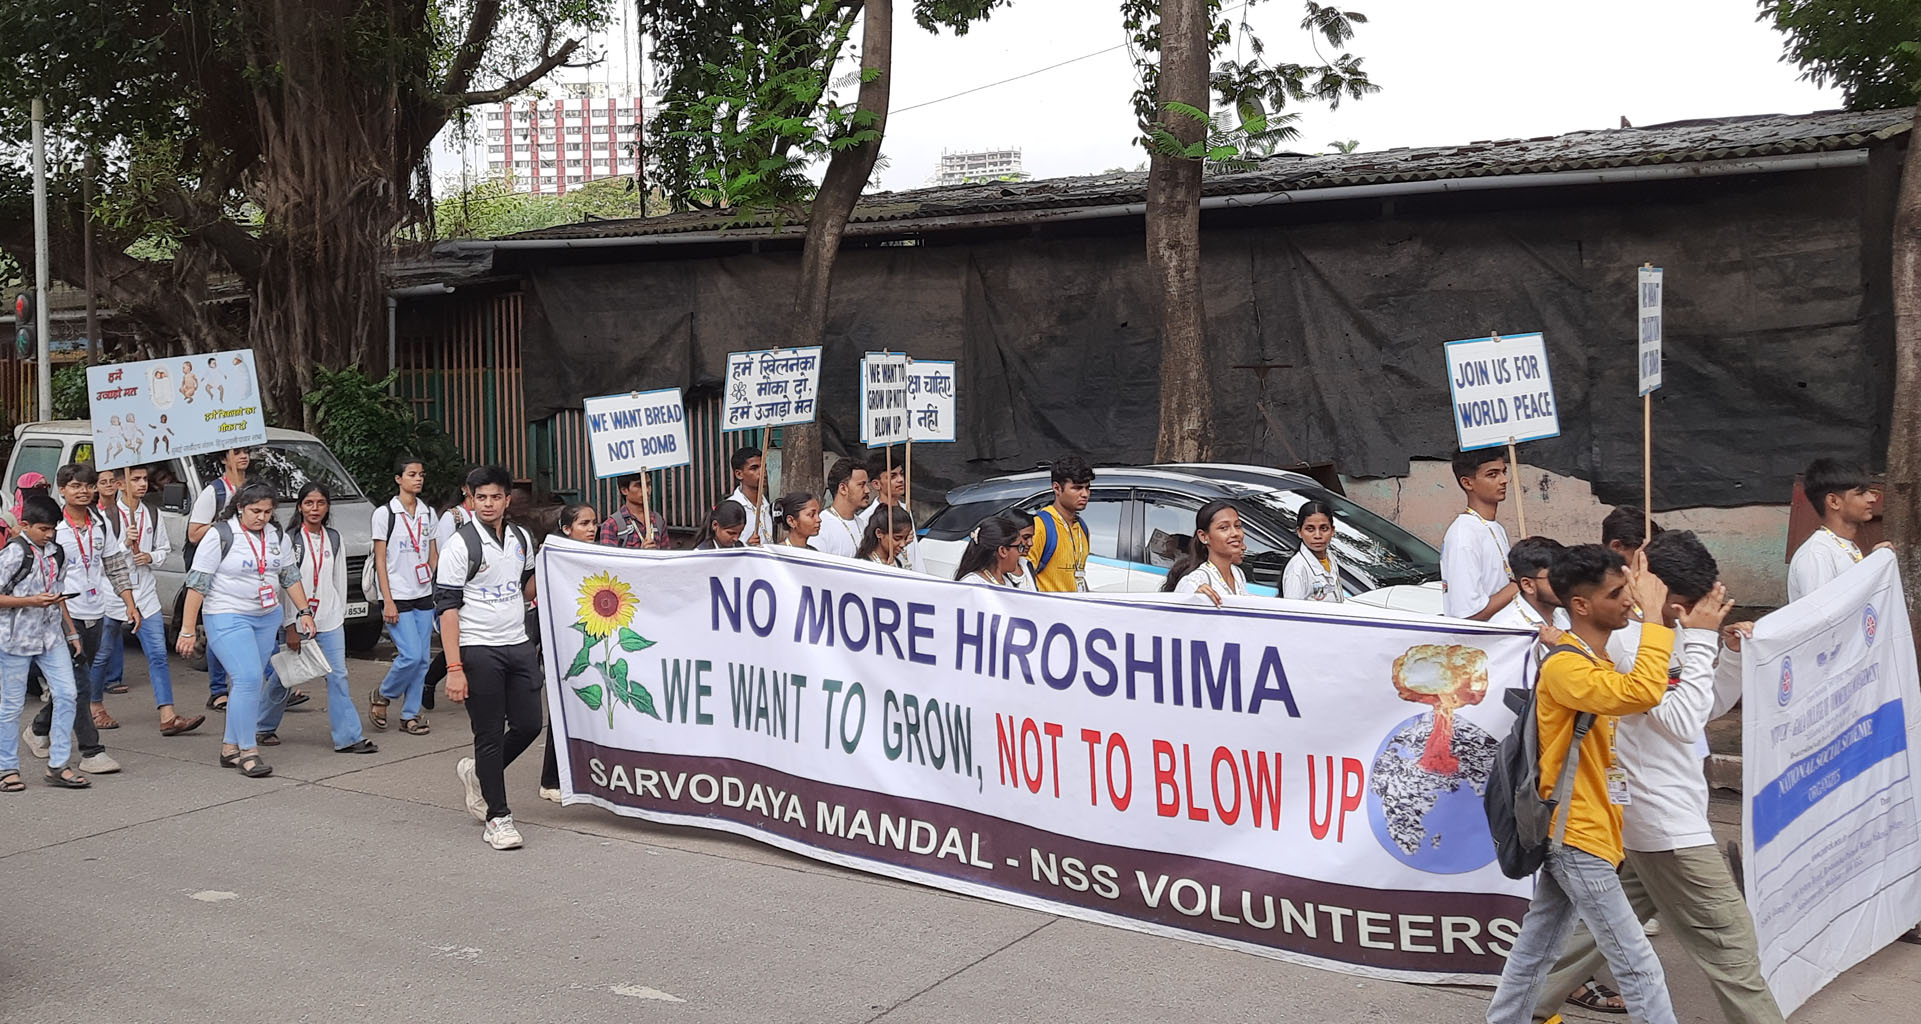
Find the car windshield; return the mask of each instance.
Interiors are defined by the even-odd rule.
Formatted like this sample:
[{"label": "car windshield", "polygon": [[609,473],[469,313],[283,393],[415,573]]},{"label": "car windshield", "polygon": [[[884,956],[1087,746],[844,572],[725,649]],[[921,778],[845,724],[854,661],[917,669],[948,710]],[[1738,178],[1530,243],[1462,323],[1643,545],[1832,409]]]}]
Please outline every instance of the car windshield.
[{"label": "car windshield", "polygon": [[[301,489],[309,482],[320,483],[334,502],[364,500],[360,491],[349,475],[322,443],[306,440],[273,441],[252,451],[248,474],[250,479],[260,480],[274,486],[280,503],[289,504],[296,500]],[[221,474],[223,453],[216,452],[195,457],[201,480],[210,480]]]},{"label": "car windshield", "polygon": [[1396,525],[1349,500],[1322,489],[1304,487],[1289,491],[1256,489],[1246,498],[1261,505],[1290,532],[1296,530],[1298,509],[1306,499],[1329,501],[1336,508],[1337,518],[1333,548],[1344,567],[1372,589],[1401,584],[1420,584],[1440,579],[1439,553],[1432,547]]}]

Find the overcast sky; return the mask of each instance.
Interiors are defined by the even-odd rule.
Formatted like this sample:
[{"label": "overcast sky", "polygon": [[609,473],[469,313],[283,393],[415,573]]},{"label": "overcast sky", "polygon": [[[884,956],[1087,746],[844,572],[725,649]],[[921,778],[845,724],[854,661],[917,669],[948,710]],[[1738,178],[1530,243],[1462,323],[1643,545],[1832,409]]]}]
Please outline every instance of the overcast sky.
[{"label": "overcast sky", "polygon": [[[1382,91],[1334,110],[1303,106],[1299,140],[1283,148],[1321,153],[1330,141],[1355,139],[1363,150],[1541,136],[1618,126],[1621,116],[1641,127],[1679,119],[1834,109],[1842,105],[1838,90],[1816,88],[1780,61],[1782,38],[1756,20],[1754,0],[1620,0],[1607,4],[1534,0],[1350,0],[1369,19],[1350,44]],[[1021,148],[1027,172],[1036,177],[1084,174],[1141,163],[1130,101],[1136,80],[1115,0],[1016,0],[963,37],[923,33],[903,11],[897,14],[892,99],[880,183],[888,190],[928,184],[943,149]],[[1313,40],[1299,29],[1300,0],[1262,0],[1248,13],[1272,61],[1314,62]],[[459,172],[459,159],[443,148],[436,162],[443,176]]]}]

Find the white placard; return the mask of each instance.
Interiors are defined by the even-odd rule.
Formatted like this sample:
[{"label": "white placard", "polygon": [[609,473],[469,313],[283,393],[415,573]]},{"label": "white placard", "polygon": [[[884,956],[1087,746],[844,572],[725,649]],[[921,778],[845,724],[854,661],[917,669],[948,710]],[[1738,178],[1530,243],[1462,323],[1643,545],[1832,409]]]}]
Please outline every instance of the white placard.
[{"label": "white placard", "polygon": [[1646,395],[1662,386],[1662,349],[1663,321],[1662,306],[1663,272],[1660,268],[1643,267],[1638,270],[1638,344],[1639,394]]},{"label": "white placard", "polygon": [[598,479],[684,465],[692,461],[680,388],[669,389],[587,398],[584,403],[592,462]]},{"label": "white placard", "polygon": [[909,430],[912,440],[918,443],[956,442],[957,381],[954,361],[911,360],[909,365],[908,394]]},{"label": "white placard", "polygon": [[540,550],[538,576],[547,691],[564,803],[587,804],[661,823],[724,830],[830,863],[1027,908],[1364,976],[1423,982],[1492,983],[1526,909],[1532,882],[1502,876],[1481,799],[1512,717],[1503,695],[1526,684],[1531,633],[1456,620],[1230,596],[1219,610],[1198,594],[1075,598],[942,580],[810,552],[624,550],[553,539]]},{"label": "white placard", "polygon": [[817,417],[818,387],[822,347],[764,350],[729,353],[724,391],[723,428],[730,431],[809,423]]},{"label": "white placard", "polygon": [[1539,333],[1451,341],[1444,345],[1454,424],[1460,449],[1473,450],[1557,436],[1560,432],[1544,337]]},{"label": "white placard", "polygon": [[87,367],[87,377],[94,441],[94,464],[97,469],[115,469],[146,462],[264,444],[268,435],[251,348],[170,358]]},{"label": "white placard", "polygon": [[1762,971],[1783,1012],[1790,1015],[1824,985],[1891,942],[1921,919],[1921,823],[1917,823],[1916,750],[1921,741],[1915,650],[1894,552],[1878,551],[1823,587],[1761,620],[1743,647],[1743,831],[1746,895],[1756,926]]},{"label": "white placard", "polygon": [[908,418],[908,375],[909,357],[903,353],[868,353],[862,361],[860,375],[861,440],[863,444],[875,447],[904,443],[909,439]]}]

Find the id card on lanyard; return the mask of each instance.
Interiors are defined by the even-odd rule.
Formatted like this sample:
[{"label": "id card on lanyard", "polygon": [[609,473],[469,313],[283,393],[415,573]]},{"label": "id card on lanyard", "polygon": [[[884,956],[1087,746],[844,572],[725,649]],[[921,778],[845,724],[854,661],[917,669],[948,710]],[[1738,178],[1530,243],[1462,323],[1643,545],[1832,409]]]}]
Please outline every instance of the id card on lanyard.
[{"label": "id card on lanyard", "polygon": [[317,543],[311,530],[306,532],[308,550],[312,552],[314,566],[313,583],[308,592],[307,609],[310,615],[318,616],[320,587],[328,548],[324,527]]},{"label": "id card on lanyard", "polygon": [[404,522],[409,536],[409,540],[416,559],[416,582],[425,585],[431,583],[431,574],[425,560],[426,554],[421,543],[422,531],[415,515],[406,514],[403,509]]},{"label": "id card on lanyard", "polygon": [[260,580],[258,595],[261,609],[271,609],[277,607],[277,595],[275,586],[267,580],[267,545],[264,527],[259,533],[259,543],[256,550],[253,531],[241,530],[246,536],[250,550],[256,551],[256,567]]},{"label": "id card on lanyard", "polygon": [[[93,533],[94,520],[90,515],[84,526],[75,524],[70,513],[65,513],[66,522],[73,537],[83,579],[92,584],[91,558],[97,552],[98,546]],[[85,595],[90,598],[98,596],[97,587],[89,585]]]}]

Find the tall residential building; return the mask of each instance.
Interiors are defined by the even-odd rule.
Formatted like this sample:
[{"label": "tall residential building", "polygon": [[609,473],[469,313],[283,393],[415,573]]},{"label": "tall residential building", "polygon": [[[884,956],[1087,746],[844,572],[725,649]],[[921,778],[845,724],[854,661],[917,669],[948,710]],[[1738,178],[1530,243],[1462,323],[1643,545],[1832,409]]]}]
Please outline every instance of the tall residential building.
[{"label": "tall residential building", "polygon": [[959,152],[943,151],[933,184],[943,186],[1024,177],[1021,149],[997,149],[982,151]]},{"label": "tall residential building", "polygon": [[489,178],[511,179],[518,191],[544,195],[562,194],[593,180],[635,176],[640,164],[642,104],[637,96],[606,95],[604,89],[585,84],[562,88],[568,95],[561,98],[536,99],[522,98],[484,107],[477,114],[481,128],[473,145],[471,165]]}]

